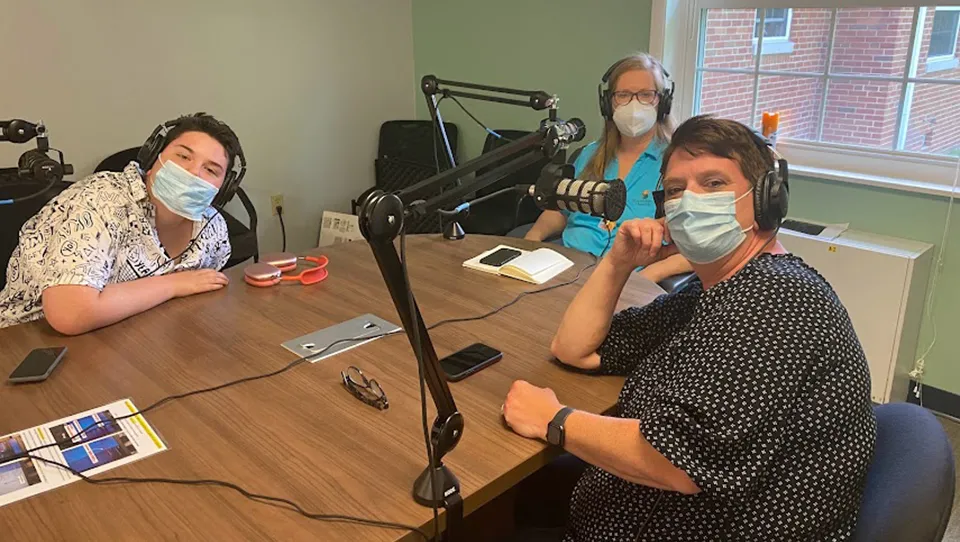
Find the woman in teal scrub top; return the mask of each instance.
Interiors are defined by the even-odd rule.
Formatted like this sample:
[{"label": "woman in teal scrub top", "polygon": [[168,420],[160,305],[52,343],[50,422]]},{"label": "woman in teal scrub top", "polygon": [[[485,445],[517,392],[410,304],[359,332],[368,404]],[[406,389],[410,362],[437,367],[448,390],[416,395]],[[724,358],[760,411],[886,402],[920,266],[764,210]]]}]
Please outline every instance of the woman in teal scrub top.
[{"label": "woman in teal scrub top", "polygon": [[[574,164],[577,179],[604,180],[623,179],[628,190],[625,211],[617,222],[617,226],[628,220],[655,217],[654,193],[659,178],[662,154],[674,129],[674,122],[670,115],[673,89],[660,62],[648,54],[638,53],[619,60],[607,70],[598,89],[601,114],[605,120],[604,132],[601,138],[586,146]],[[529,240],[542,241],[562,232],[563,245],[601,257],[612,245],[612,237],[617,232],[606,229],[601,219],[584,214],[546,210],[524,237]],[[653,265],[644,273],[656,281],[675,274],[690,271],[689,264],[678,255]]]}]

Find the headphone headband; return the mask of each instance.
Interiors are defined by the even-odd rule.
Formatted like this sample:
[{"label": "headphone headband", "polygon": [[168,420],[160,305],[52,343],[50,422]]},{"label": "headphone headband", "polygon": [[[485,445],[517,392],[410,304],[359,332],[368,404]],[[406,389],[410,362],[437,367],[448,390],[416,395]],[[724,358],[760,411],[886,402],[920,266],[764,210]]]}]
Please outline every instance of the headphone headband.
[{"label": "headphone headband", "polygon": [[[141,169],[144,173],[153,167],[161,152],[170,143],[169,138],[170,132],[187,119],[207,117],[214,118],[204,112],[200,112],[180,117],[157,126],[138,152],[137,159]],[[230,131],[237,143],[237,151],[230,165],[230,169],[226,172],[225,179],[212,203],[213,207],[221,207],[233,198],[246,172],[246,164],[245,157],[236,134],[224,123],[218,121]]]},{"label": "headphone headband", "polygon": [[[631,57],[627,57],[621,59],[617,61],[608,68],[604,74],[602,78],[602,83],[608,83],[611,76],[614,71],[623,63],[631,59]],[[669,73],[662,64],[651,56],[651,58],[660,69],[666,79],[672,79]]]}]

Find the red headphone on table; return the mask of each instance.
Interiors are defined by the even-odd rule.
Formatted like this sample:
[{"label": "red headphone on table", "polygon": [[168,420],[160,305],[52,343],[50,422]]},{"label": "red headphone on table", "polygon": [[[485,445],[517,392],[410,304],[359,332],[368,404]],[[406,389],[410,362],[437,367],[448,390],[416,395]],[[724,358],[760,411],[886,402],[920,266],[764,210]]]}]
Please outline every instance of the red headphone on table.
[{"label": "red headphone on table", "polygon": [[[261,262],[248,265],[244,270],[244,279],[246,283],[258,287],[267,287],[275,285],[283,281],[298,281],[304,285],[316,284],[327,278],[328,274],[326,267],[329,261],[326,256],[313,257],[309,256],[299,257],[291,253],[281,252],[268,254],[260,257]],[[285,272],[295,270],[301,260],[315,265],[295,275],[284,275]]]}]

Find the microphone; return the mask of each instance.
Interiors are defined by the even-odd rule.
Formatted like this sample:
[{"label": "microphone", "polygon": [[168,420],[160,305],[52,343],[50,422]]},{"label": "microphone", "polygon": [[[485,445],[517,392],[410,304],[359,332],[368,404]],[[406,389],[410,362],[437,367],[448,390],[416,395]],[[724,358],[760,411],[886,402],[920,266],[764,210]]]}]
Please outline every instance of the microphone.
[{"label": "microphone", "polygon": [[622,180],[604,181],[587,181],[574,178],[572,164],[549,164],[543,170],[536,184],[529,187],[526,194],[533,197],[538,207],[549,210],[563,210],[583,213],[613,221],[617,220],[622,216],[626,202],[626,187]]},{"label": "microphone", "polygon": [[57,161],[51,158],[44,152],[38,149],[31,149],[22,154],[18,161],[18,168],[20,177],[46,181],[52,178],[56,181],[61,180],[66,172],[64,167]]}]

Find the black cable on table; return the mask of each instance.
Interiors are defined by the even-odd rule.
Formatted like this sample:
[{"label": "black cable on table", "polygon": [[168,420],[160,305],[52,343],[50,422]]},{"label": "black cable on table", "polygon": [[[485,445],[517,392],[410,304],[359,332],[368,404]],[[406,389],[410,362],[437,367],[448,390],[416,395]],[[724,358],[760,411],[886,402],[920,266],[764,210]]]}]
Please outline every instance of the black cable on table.
[{"label": "black cable on table", "polygon": [[335,514],[323,514],[308,512],[299,504],[291,500],[284,498],[254,493],[234,483],[213,479],[191,479],[119,477],[92,478],[74,469],[68,465],[36,455],[27,455],[26,458],[48,464],[67,471],[87,483],[94,485],[139,484],[156,484],[198,486],[214,486],[233,490],[248,499],[265,504],[280,505],[284,508],[294,511],[308,519],[327,522],[344,522],[379,528],[389,529],[406,530],[418,533],[426,541],[430,540],[426,532],[417,527],[398,523],[368,519],[354,516]]}]

